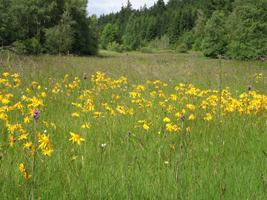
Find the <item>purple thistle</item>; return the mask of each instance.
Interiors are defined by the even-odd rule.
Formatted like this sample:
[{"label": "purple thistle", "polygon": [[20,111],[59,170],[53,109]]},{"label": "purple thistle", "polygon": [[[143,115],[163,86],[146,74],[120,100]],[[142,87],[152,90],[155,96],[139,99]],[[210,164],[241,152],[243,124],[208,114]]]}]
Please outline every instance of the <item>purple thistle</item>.
[{"label": "purple thistle", "polygon": [[248,91],[252,90],[251,89],[251,85],[248,85]]},{"label": "purple thistle", "polygon": [[183,121],[184,121],[185,117],[185,115],[183,115],[179,118]]},{"label": "purple thistle", "polygon": [[34,114],[37,114],[41,112],[37,110],[34,110]]},{"label": "purple thistle", "polygon": [[40,116],[41,115],[37,115],[41,112],[37,110],[34,110],[34,113],[33,118],[37,120]]},{"label": "purple thistle", "polygon": [[86,76],[86,73],[84,73],[83,78],[85,79],[89,78]]},{"label": "purple thistle", "polygon": [[264,59],[264,58],[260,57],[260,59],[263,63]]}]

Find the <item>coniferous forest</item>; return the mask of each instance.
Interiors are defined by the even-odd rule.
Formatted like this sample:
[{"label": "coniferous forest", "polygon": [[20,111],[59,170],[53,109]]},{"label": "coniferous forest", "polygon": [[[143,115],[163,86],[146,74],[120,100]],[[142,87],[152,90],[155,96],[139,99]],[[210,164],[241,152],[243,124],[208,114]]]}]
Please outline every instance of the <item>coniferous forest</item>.
[{"label": "coniferous forest", "polygon": [[216,57],[219,53],[228,58],[241,59],[246,59],[266,57],[267,53],[267,0],[170,0],[166,3],[162,0],[157,0],[152,7],[143,6],[138,9],[133,9],[130,0],[124,3],[118,12],[98,16],[86,12],[87,0],[17,0],[0,0],[0,25],[0,41],[2,48],[12,46],[22,53],[30,54],[49,53],[53,54],[70,52],[81,55],[96,55],[99,48],[120,52],[131,51],[152,52],[156,50],[169,50],[185,54],[188,50],[201,51],[206,57]]}]

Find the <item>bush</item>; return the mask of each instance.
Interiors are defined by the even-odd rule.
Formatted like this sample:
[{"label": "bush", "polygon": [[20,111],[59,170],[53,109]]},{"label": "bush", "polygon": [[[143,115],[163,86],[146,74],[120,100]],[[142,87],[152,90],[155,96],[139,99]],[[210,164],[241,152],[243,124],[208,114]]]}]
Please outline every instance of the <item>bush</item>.
[{"label": "bush", "polygon": [[176,52],[179,53],[188,53],[187,45],[183,43],[182,43],[176,47]]},{"label": "bush", "polygon": [[122,53],[124,50],[124,46],[119,44],[115,41],[111,43],[108,43],[107,48],[107,50],[118,52]]},{"label": "bush", "polygon": [[142,47],[142,49],[141,47],[139,51],[143,53],[153,53],[153,50],[151,48],[147,47]]},{"label": "bush", "polygon": [[41,48],[41,46],[36,38],[33,37],[33,38],[22,41],[17,41],[13,43],[13,45],[17,51],[18,54],[38,54],[40,52]]}]

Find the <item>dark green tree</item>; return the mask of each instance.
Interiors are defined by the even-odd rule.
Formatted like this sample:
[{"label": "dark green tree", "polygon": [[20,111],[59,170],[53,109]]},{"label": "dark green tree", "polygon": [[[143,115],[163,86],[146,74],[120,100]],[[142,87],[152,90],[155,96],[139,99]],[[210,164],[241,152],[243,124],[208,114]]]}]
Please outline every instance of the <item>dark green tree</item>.
[{"label": "dark green tree", "polygon": [[72,19],[68,10],[66,10],[63,14],[59,23],[59,24],[53,27],[46,30],[46,46],[47,50],[51,53],[66,53],[71,50],[73,42],[74,42],[74,34],[71,28],[71,26],[75,23]]}]

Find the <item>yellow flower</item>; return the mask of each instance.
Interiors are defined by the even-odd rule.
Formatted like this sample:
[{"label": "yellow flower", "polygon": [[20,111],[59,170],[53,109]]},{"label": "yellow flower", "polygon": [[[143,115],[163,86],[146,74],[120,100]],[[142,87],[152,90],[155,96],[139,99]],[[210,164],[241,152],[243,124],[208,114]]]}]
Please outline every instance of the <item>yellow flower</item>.
[{"label": "yellow flower", "polygon": [[203,119],[209,121],[214,117],[209,113],[207,113],[205,118]]},{"label": "yellow flower", "polygon": [[6,72],[1,75],[5,76],[9,76],[10,75],[9,72]]},{"label": "yellow flower", "polygon": [[32,142],[28,142],[24,144],[22,145],[24,145],[23,149],[25,148],[29,148],[28,149],[32,147]]},{"label": "yellow flower", "polygon": [[187,132],[191,132],[192,128],[190,127],[188,127],[186,128]]},{"label": "yellow flower", "polygon": [[150,128],[147,124],[143,124],[143,128],[146,130],[148,130]]},{"label": "yellow flower", "polygon": [[175,149],[175,145],[171,144],[168,145],[173,149]]},{"label": "yellow flower", "polygon": [[2,104],[8,104],[10,102],[7,98],[3,98],[5,99],[2,99]]},{"label": "yellow flower", "polygon": [[81,116],[78,114],[80,113],[74,112],[76,113],[72,113],[71,115],[77,117]]},{"label": "yellow flower", "polygon": [[47,96],[45,92],[42,92],[41,95],[42,97],[46,97]]},{"label": "yellow flower", "polygon": [[82,125],[82,128],[90,128],[92,125],[91,124],[86,122],[86,123]]},{"label": "yellow flower", "polygon": [[48,122],[44,121],[42,122],[46,125],[47,129],[49,126]]},{"label": "yellow flower", "polygon": [[45,134],[41,134],[43,135],[38,135],[38,142],[41,143],[38,148],[39,150],[39,148],[44,149],[45,149],[45,148],[47,145],[49,149],[53,149],[50,147],[52,147],[49,139],[49,133],[47,137]]},{"label": "yellow flower", "polygon": [[29,118],[28,116],[24,118],[24,123],[29,123],[31,119],[32,118]]},{"label": "yellow flower", "polygon": [[76,142],[79,146],[81,143],[81,141],[85,141],[85,139],[81,138],[79,135],[72,132],[70,132],[70,133],[72,137],[71,139],[68,139],[72,141],[72,143]]},{"label": "yellow flower", "polygon": [[23,140],[28,138],[26,137],[30,134],[29,133],[25,134],[23,133],[19,138],[18,140]]},{"label": "yellow flower", "polygon": [[192,113],[188,118],[188,120],[194,120],[195,118],[195,117]]},{"label": "yellow flower", "polygon": [[174,115],[180,119],[182,115],[180,114],[182,113],[178,112]]},{"label": "yellow flower", "polygon": [[51,124],[54,128],[55,130],[56,128],[56,124],[55,123],[51,123]]},{"label": "yellow flower", "polygon": [[195,105],[191,104],[187,104],[186,106],[188,107],[191,112],[193,110],[197,107]]},{"label": "yellow flower", "polygon": [[16,78],[20,76],[18,73],[14,73],[16,74],[11,75],[11,77],[15,77]]},{"label": "yellow flower", "polygon": [[94,118],[98,118],[96,119],[100,118],[100,117],[102,113],[103,112],[96,112],[93,114],[95,114]]},{"label": "yellow flower", "polygon": [[12,134],[9,134],[9,140],[7,141],[10,141],[10,147],[12,147],[13,149],[14,143],[15,139],[14,141],[13,136]]},{"label": "yellow flower", "polygon": [[21,163],[19,169],[21,172],[22,174],[26,169],[26,168],[23,163]]},{"label": "yellow flower", "polygon": [[163,122],[169,123],[171,120],[167,117],[166,116],[163,120]]},{"label": "yellow flower", "polygon": [[24,176],[26,179],[32,178],[30,177],[33,175],[30,175],[26,172],[25,171]]},{"label": "yellow flower", "polygon": [[168,164],[170,162],[166,161],[165,160],[165,164]]},{"label": "yellow flower", "polygon": [[51,156],[51,153],[54,151],[52,149],[47,148],[43,149],[43,150],[42,154],[45,155]]}]

